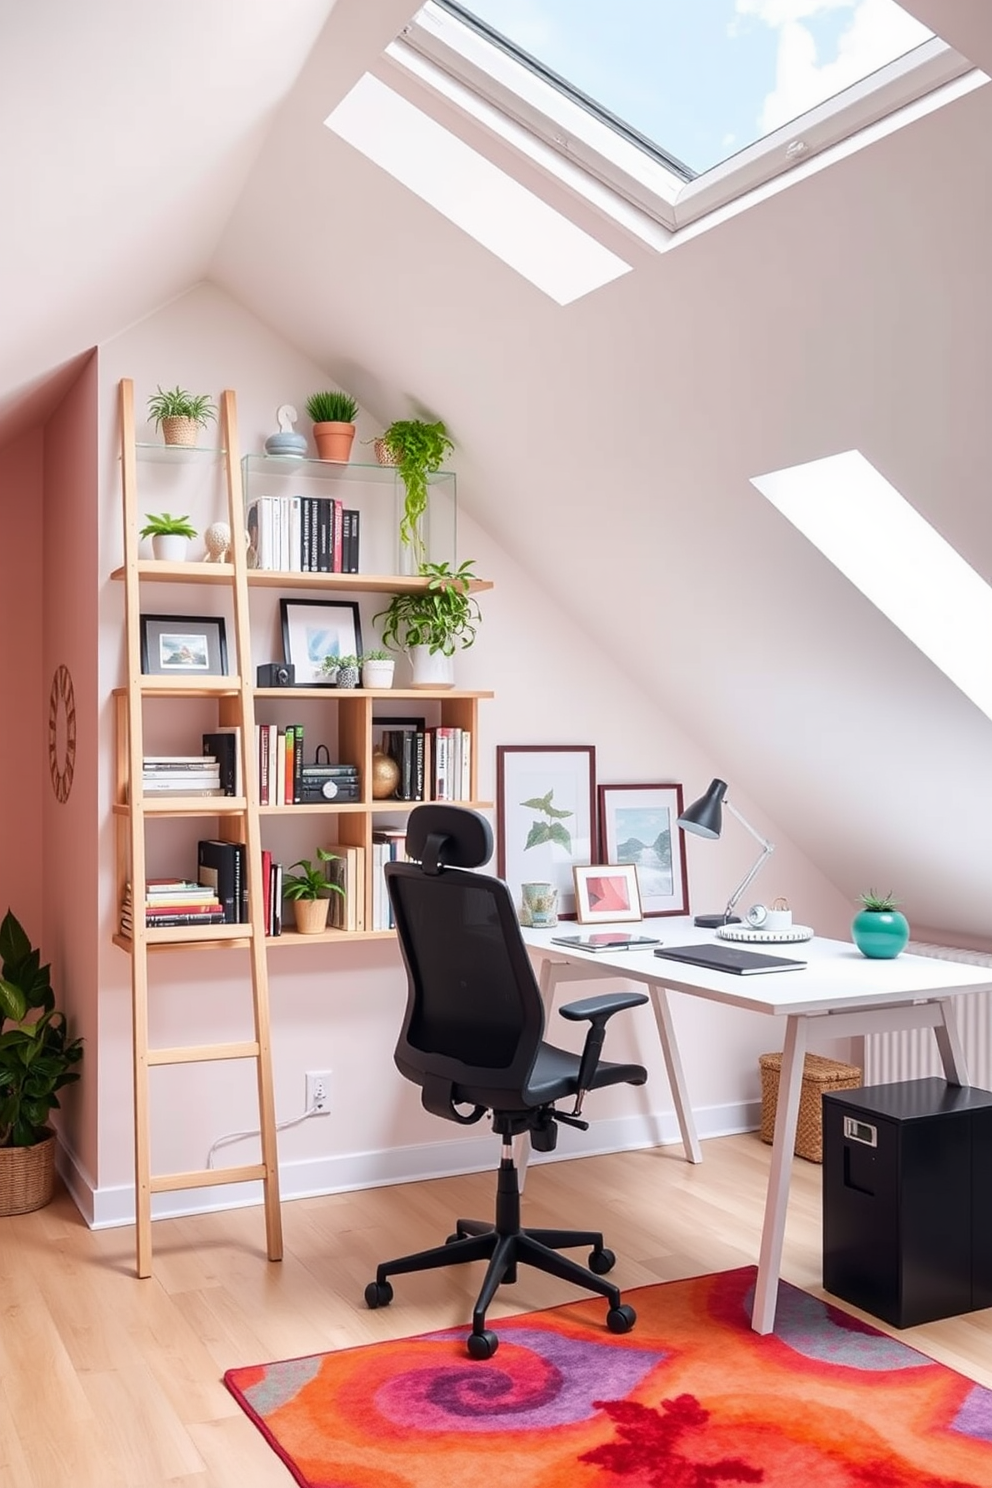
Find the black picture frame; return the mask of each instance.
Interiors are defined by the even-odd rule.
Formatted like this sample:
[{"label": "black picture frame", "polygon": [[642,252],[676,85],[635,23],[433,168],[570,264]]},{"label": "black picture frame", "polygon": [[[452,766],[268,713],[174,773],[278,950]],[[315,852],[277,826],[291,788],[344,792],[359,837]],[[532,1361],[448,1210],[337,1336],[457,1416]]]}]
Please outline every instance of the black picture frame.
[{"label": "black picture frame", "polygon": [[149,614],[140,614],[141,670],[144,675],[174,676],[185,680],[229,674],[225,622],[222,617]]},{"label": "black picture frame", "polygon": [[362,650],[360,608],[356,601],[303,600],[280,598],[280,610],[284,659],[295,667],[295,685],[309,687],[334,686],[317,671],[324,656],[329,655],[361,657]]}]

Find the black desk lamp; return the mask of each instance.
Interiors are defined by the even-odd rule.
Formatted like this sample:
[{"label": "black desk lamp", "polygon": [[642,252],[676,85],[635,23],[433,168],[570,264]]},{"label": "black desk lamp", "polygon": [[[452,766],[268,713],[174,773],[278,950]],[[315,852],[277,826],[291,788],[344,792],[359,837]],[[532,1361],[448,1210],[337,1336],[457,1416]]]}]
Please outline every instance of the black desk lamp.
[{"label": "black desk lamp", "polygon": [[719,839],[722,829],[722,809],[724,805],[732,813],[761,845],[761,854],[731,895],[723,914],[707,914],[694,916],[694,925],[713,929],[723,924],[739,923],[741,918],[733,913],[736,903],[774,850],[774,845],[760,835],[726,797],[727,783],[715,778],[703,796],[689,806],[678,818],[678,825],[687,831],[710,840]]}]

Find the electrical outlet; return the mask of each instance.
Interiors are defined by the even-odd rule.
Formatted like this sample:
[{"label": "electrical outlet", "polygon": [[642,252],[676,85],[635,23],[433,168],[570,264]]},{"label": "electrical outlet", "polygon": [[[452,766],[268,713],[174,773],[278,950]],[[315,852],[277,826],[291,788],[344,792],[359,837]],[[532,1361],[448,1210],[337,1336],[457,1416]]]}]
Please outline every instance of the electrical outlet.
[{"label": "electrical outlet", "polygon": [[308,1113],[326,1114],[330,1112],[331,1071],[306,1072],[306,1109]]}]

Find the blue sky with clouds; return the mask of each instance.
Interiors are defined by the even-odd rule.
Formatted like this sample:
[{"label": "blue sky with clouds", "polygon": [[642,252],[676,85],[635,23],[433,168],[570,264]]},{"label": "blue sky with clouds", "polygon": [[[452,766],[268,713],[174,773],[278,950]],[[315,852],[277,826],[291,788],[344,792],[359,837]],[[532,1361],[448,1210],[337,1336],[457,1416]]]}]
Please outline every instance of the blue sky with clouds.
[{"label": "blue sky with clouds", "polygon": [[608,6],[600,0],[459,0],[466,8],[690,167],[698,174],[929,38],[930,32],[892,0],[611,0]]}]

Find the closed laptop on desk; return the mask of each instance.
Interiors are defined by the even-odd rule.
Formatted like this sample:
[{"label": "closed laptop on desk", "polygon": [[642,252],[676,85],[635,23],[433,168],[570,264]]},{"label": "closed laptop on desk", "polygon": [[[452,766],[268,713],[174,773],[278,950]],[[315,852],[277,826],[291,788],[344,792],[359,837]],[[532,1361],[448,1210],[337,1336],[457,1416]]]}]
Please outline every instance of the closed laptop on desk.
[{"label": "closed laptop on desk", "polygon": [[808,964],[804,961],[764,954],[721,943],[717,944],[698,944],[654,950],[654,956],[682,962],[709,969],[742,975],[801,969]]}]

